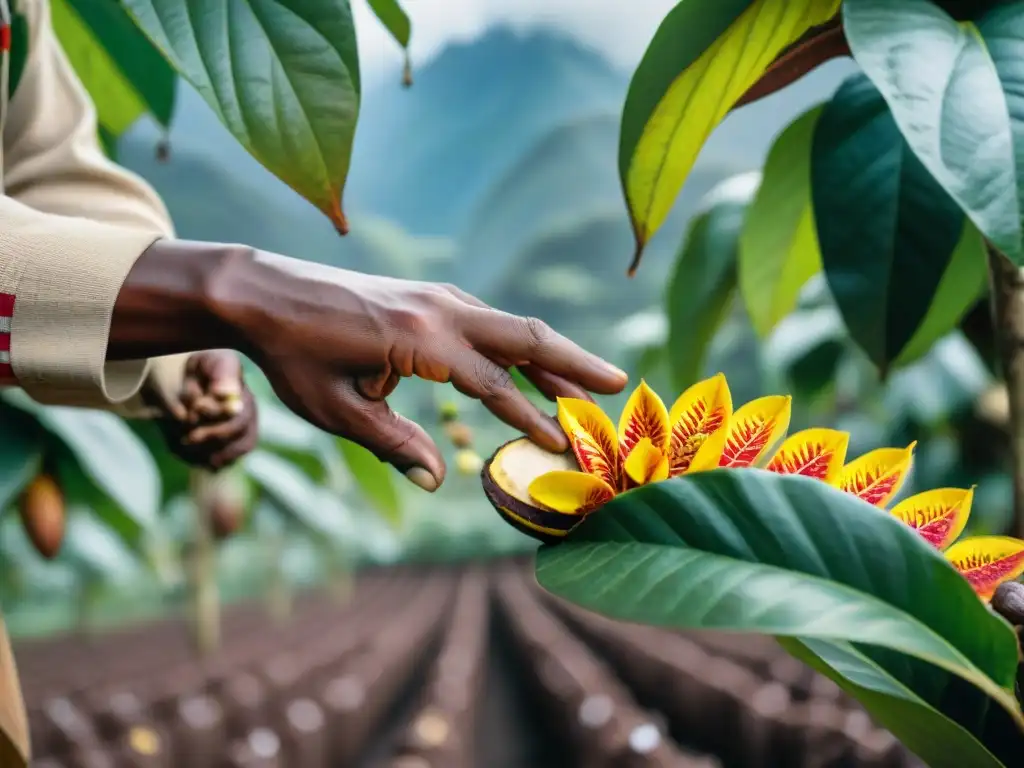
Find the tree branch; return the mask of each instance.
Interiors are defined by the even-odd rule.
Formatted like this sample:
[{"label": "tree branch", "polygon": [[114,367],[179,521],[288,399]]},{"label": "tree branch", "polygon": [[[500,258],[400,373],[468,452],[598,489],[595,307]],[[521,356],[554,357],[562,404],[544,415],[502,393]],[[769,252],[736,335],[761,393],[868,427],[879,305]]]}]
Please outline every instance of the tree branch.
[{"label": "tree branch", "polygon": [[1024,283],[1019,268],[994,246],[987,242],[991,302],[1000,362],[1007,389],[1011,443],[1014,517],[1012,535],[1024,539]]}]

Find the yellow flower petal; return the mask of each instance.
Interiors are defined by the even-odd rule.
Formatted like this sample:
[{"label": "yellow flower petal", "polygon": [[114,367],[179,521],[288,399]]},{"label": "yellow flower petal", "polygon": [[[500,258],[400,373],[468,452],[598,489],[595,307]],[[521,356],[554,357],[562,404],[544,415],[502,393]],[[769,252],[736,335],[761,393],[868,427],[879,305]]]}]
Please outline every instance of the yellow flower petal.
[{"label": "yellow flower petal", "polygon": [[791,410],[791,396],[767,396],[748,402],[734,413],[728,424],[726,434],[706,441],[692,461],[690,471],[701,471],[718,467],[730,467],[735,468],[756,466],[784,435],[789,425]]},{"label": "yellow flower petal", "polygon": [[989,600],[999,585],[1005,582],[1016,579],[1024,573],[1024,541],[1008,537],[994,536],[980,536],[968,538],[958,542],[948,549],[945,554],[954,566],[968,581],[981,598]]},{"label": "yellow flower petal", "polygon": [[796,433],[787,438],[766,466],[767,470],[783,474],[797,474],[815,478],[831,484],[837,480],[844,464],[849,441],[849,433],[823,428],[811,428]]},{"label": "yellow flower petal", "polygon": [[908,475],[911,465],[916,441],[905,449],[887,448],[877,449],[861,456],[844,467],[839,479],[838,486],[843,490],[879,507],[884,507],[899,490]]},{"label": "yellow flower petal", "polygon": [[632,449],[624,464],[625,473],[634,484],[642,485],[667,479],[669,475],[669,459],[667,455],[653,444],[649,438],[642,438]]},{"label": "yellow flower petal", "polygon": [[961,535],[969,518],[973,496],[973,489],[941,488],[920,493],[905,499],[897,504],[891,511],[893,515],[914,529],[938,550],[945,550]]},{"label": "yellow flower petal", "polygon": [[732,414],[732,403],[731,394],[725,376],[719,372],[713,377],[692,385],[676,400],[669,413],[670,435],[669,448],[670,476],[676,476],[688,470],[695,455],[708,438],[727,423]]},{"label": "yellow flower petal", "polygon": [[631,395],[621,415],[618,427],[618,439],[621,459],[625,461],[636,444],[644,438],[649,439],[654,447],[663,452],[667,449],[669,428],[668,411],[660,398],[642,379],[640,384]]},{"label": "yellow flower petal", "polygon": [[562,470],[556,470],[544,474],[536,478],[530,485],[528,491],[534,501],[555,512],[584,515],[596,509],[611,500],[615,494],[614,489],[601,479],[591,474]]},{"label": "yellow flower petal", "polygon": [[615,428],[610,418],[595,404],[582,399],[568,398],[558,398],[558,420],[570,442],[573,451],[582,470],[599,478],[612,487],[617,488],[619,484],[619,465],[618,442]]}]

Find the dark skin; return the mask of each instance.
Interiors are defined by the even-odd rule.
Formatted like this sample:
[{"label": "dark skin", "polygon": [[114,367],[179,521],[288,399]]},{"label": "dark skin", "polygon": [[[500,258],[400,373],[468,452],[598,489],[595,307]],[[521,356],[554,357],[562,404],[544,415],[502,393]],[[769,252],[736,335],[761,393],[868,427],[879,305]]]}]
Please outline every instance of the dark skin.
[{"label": "dark skin", "polygon": [[168,445],[172,452],[188,464],[216,471],[231,464],[255,448],[258,440],[258,412],[254,397],[244,382],[242,367],[237,354],[229,350],[211,350],[193,354],[188,359],[182,388],[176,399],[168,401],[152,390],[143,391],[144,399],[161,408],[165,415],[160,421]]},{"label": "dark skin", "polygon": [[[243,353],[259,365],[282,401],[302,418],[327,431],[362,444],[425,490],[435,490],[445,478],[445,464],[437,446],[420,426],[390,410],[386,400],[402,378],[415,376],[435,382],[451,382],[457,390],[482,402],[495,415],[551,451],[567,451],[568,443],[556,421],[530,403],[514,384],[507,369],[516,365],[549,399],[620,393],[627,381],[626,374],[551,330],[539,320],[514,316],[494,309],[452,286],[372,276],[314,264],[242,246],[159,240],[139,259],[122,287],[113,315],[107,359],[119,360],[215,349],[232,349]],[[249,434],[242,418],[229,427],[187,430],[201,443],[220,440],[223,458],[237,454],[235,435]],[[197,373],[193,404],[212,388],[210,377],[198,362]],[[251,396],[241,415],[252,409]]]}]

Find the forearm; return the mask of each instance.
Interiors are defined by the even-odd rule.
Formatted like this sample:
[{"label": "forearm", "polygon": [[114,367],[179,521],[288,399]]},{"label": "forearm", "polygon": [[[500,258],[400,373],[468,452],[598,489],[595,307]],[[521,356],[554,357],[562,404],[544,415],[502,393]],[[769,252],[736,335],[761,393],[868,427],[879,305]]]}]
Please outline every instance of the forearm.
[{"label": "forearm", "polygon": [[252,250],[243,246],[170,240],[157,240],[136,261],[119,292],[113,311],[107,355],[109,361],[139,359],[219,348],[241,349],[244,345],[242,337],[229,321],[218,300],[224,284],[246,266]]}]

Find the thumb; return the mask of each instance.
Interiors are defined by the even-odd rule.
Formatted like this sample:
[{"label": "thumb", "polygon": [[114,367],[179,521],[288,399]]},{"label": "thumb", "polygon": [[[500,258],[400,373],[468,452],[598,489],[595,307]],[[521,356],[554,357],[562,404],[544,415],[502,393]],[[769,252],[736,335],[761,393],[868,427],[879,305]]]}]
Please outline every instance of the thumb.
[{"label": "thumb", "polygon": [[391,464],[416,485],[429,492],[437,490],[444,480],[446,469],[440,450],[424,429],[414,422],[394,412],[384,400],[371,400],[361,396],[353,387],[347,390],[345,397],[347,427],[344,436],[360,444],[375,454],[380,460]]}]

